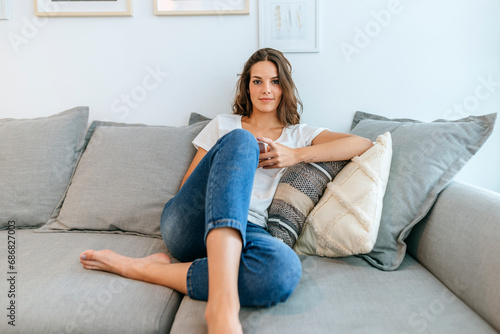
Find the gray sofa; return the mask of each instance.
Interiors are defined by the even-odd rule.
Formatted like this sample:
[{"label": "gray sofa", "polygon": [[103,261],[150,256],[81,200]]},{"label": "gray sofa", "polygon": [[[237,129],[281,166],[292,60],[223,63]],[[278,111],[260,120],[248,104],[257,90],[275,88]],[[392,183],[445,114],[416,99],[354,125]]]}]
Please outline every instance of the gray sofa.
[{"label": "gray sofa", "polygon": [[[335,258],[301,255],[303,274],[297,289],[286,302],[267,309],[257,308],[242,308],[240,318],[246,333],[497,333],[500,329],[500,194],[452,180],[445,183],[423,219],[416,223],[407,237],[404,258],[396,270],[380,270],[362,256]],[[98,150],[109,152],[107,131],[116,128],[141,128],[145,126],[95,122],[85,136],[75,134],[71,140],[76,140],[74,159],[64,158],[71,172],[64,174],[64,169],[58,168],[57,179],[66,186],[59,189],[61,193],[49,215],[30,225],[22,223],[29,220],[20,214],[3,215],[2,219],[16,222],[15,228],[5,224],[0,232],[2,240],[16,240],[0,251],[0,264],[5,278],[0,281],[0,292],[4,314],[0,323],[0,333],[206,333],[204,311],[206,303],[194,300],[169,288],[127,279],[109,273],[82,269],[78,259],[79,254],[86,249],[111,249],[128,256],[141,257],[158,252],[170,253],[154,229],[146,231],[147,216],[143,221],[134,221],[135,230],[127,230],[120,222],[104,223],[95,218],[83,229],[72,215],[74,210],[71,201],[82,204],[82,182],[94,182],[87,201],[94,200],[96,187],[104,186],[113,189],[105,180],[135,179],[124,165],[105,165],[106,157],[96,154]],[[167,155],[174,155],[178,162],[170,174],[176,177],[170,188],[176,188],[193,154],[188,138],[182,137],[188,144],[181,147],[178,141]],[[92,153],[103,163],[94,173],[117,171],[105,179],[83,174],[83,167],[91,161]],[[121,194],[108,194],[77,215],[99,215],[99,205]],[[133,141],[125,143],[122,139],[116,150],[116,155],[144,149]],[[182,127],[179,133],[192,138],[203,127],[201,122],[198,128]],[[132,206],[147,196],[140,192],[127,205]],[[22,205],[35,209],[36,199]],[[89,112],[81,108],[76,113],[84,118]],[[174,195],[167,192],[158,204]],[[18,138],[9,145],[20,144],[19,131]],[[8,323],[13,315],[15,327]],[[155,161],[147,160],[147,166],[154,165]],[[158,208],[149,208],[156,216]],[[85,134],[86,128],[74,131]],[[13,300],[14,312],[9,311]],[[25,191],[15,196],[26,196]],[[95,132],[101,126],[103,132]],[[0,174],[4,178],[12,175]]]}]

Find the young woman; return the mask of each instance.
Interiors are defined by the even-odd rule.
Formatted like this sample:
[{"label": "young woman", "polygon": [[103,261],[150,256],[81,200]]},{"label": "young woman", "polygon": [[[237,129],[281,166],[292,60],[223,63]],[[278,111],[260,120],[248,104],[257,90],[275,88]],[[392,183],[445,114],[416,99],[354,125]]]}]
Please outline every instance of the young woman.
[{"label": "young woman", "polygon": [[[301,277],[301,263],[292,249],[266,231],[267,211],[284,168],[303,162],[347,160],[366,151],[373,144],[368,139],[348,134],[335,133],[325,129],[299,124],[301,103],[291,76],[291,65],[281,52],[267,48],[256,51],[246,63],[239,80],[232,115],[218,115],[192,142],[198,150],[185,176],[178,194],[165,205],[161,220],[162,237],[171,253],[183,263],[172,263],[167,255],[159,253],[138,259],[125,257],[108,250],[98,251],[89,250],[82,253],[79,259],[85,268],[108,271],[130,278],[167,286],[196,299],[208,301],[205,313],[209,333],[242,333],[242,328],[238,317],[240,306],[270,306],[286,300],[296,287]],[[260,153],[258,141],[268,144],[267,152]]]}]

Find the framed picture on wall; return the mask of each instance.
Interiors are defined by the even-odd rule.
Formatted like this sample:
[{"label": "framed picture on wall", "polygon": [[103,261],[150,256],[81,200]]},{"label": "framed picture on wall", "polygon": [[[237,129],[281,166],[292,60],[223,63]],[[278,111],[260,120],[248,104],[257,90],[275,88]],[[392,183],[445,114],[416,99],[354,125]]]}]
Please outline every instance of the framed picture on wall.
[{"label": "framed picture on wall", "polygon": [[154,11],[156,15],[224,15],[245,14],[249,14],[249,0],[154,0]]},{"label": "framed picture on wall", "polygon": [[38,16],[46,16],[50,17],[54,16],[132,16],[132,0],[53,0],[35,0],[35,14]]},{"label": "framed picture on wall", "polygon": [[259,0],[259,48],[271,47],[279,50],[283,52],[319,52],[319,46],[318,0]]},{"label": "framed picture on wall", "polygon": [[12,0],[0,0],[0,19],[10,19],[11,15],[11,10],[10,1]]}]

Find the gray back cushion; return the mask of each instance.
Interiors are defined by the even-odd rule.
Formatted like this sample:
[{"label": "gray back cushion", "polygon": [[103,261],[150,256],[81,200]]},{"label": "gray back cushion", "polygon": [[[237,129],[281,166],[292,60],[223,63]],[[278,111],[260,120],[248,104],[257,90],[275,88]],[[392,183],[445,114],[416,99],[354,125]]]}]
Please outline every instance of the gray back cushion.
[{"label": "gray back cushion", "polygon": [[351,133],[373,139],[388,130],[391,134],[393,143],[393,152],[391,168],[383,205],[382,217],[377,240],[372,252],[362,256],[378,269],[393,270],[398,268],[406,254],[406,245],[404,241],[415,224],[424,218],[431,208],[440,192],[446,187],[456,174],[479,149],[491,134],[497,115],[471,116],[463,119],[451,121],[442,119],[427,123],[409,119],[390,119],[380,116],[361,112],[357,112],[354,118]]},{"label": "gray back cushion", "polygon": [[77,167],[59,216],[48,223],[40,231],[67,231],[71,230],[84,231],[105,231],[115,233],[120,232],[160,237],[160,218],[164,206],[177,192],[184,176],[195,154],[195,149],[191,142],[206,124],[206,121],[185,127],[151,126],[102,122],[94,122],[87,136],[89,140],[88,145]]},{"label": "gray back cushion", "polygon": [[16,228],[29,227],[36,227],[45,224],[57,209],[68,185],[78,158],[83,148],[85,132],[88,124],[88,107],[77,107],[52,116],[32,119],[0,119],[0,126],[0,229],[5,229],[10,221],[15,221]]}]

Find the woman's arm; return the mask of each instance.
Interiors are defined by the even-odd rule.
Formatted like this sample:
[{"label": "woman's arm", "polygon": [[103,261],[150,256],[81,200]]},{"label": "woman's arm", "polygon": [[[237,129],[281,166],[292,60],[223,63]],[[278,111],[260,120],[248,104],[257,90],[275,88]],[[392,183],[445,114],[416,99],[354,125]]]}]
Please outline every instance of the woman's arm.
[{"label": "woman's arm", "polygon": [[182,181],[180,188],[182,188],[182,187],[185,182],[189,177],[198,164],[203,158],[206,154],[207,152],[206,150],[200,147],[197,152],[192,161]]},{"label": "woman's arm", "polygon": [[373,146],[372,141],[366,138],[351,134],[337,133],[326,130],[318,135],[312,142],[312,146],[297,149],[299,153],[299,162],[311,162],[332,161],[349,160],[356,156],[360,155]]},{"label": "woman's arm", "polygon": [[259,167],[268,168],[278,168],[287,167],[302,162],[314,162],[335,161],[348,160],[356,156],[361,154],[374,145],[369,139],[350,134],[338,133],[332,132],[328,130],[324,130],[313,140],[311,146],[299,148],[290,148],[266,138],[259,139],[269,144],[271,150],[261,155],[261,159],[267,159],[260,162]]}]

